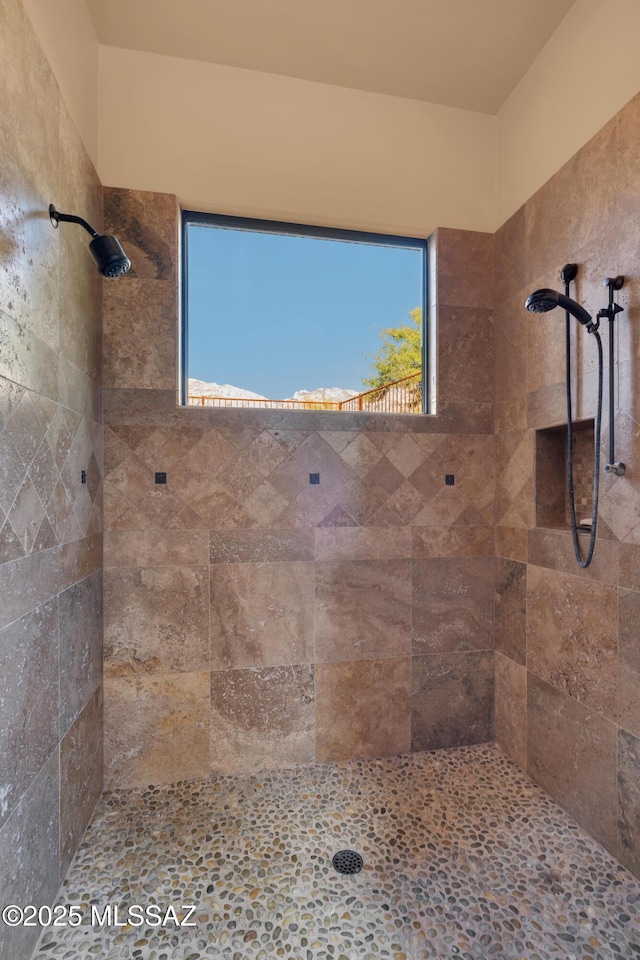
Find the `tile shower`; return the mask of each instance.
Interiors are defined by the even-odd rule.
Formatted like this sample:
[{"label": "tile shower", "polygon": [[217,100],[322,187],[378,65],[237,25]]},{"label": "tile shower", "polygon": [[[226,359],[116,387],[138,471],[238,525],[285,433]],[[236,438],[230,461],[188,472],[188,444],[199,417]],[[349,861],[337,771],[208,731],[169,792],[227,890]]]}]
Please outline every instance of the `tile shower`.
[{"label": "tile shower", "polygon": [[[450,385],[442,393],[443,414],[435,418],[176,407],[177,243],[179,210],[176,198],[109,188],[105,193],[105,223],[129,249],[135,267],[105,296],[105,776],[108,787],[136,786],[216,774],[243,774],[305,762],[350,759],[488,741],[493,737],[493,531],[495,442],[492,431],[491,236],[439,230],[432,246],[440,264],[463,258],[469,264],[464,285],[442,271],[438,277],[436,310],[440,313],[439,364]],[[155,486],[155,471],[167,472],[167,485]],[[309,472],[320,473],[320,485],[309,486]],[[455,473],[455,486],[445,486],[445,473]],[[482,305],[462,312],[457,301]],[[161,318],[147,304],[163,303]]]},{"label": "tile shower", "polygon": [[[431,244],[431,310],[437,322],[438,413],[432,418],[176,408],[177,199],[170,196],[100,186],[19,1],[4,0],[0,36],[0,239],[0,731],[0,889],[3,903],[51,903],[64,877],[63,902],[180,890],[202,902],[202,935],[175,943],[134,932],[44,934],[39,956],[91,956],[108,945],[112,957],[268,956],[425,958],[430,956],[627,957],[638,953],[638,884],[611,857],[640,874],[640,672],[635,625],[640,604],[640,489],[634,468],[640,434],[634,367],[639,350],[637,293],[640,256],[640,98],[634,99],[494,235],[438,229]],[[533,318],[521,306],[531,289],[558,285],[558,270],[569,259],[581,265],[575,296],[593,313],[603,304],[601,279],[621,273],[626,279],[617,331],[617,435],[628,474],[603,479],[600,534],[594,562],[586,572],[576,568],[567,531],[536,525],[536,432],[563,422],[563,331],[555,313]],[[101,288],[81,235],[52,230],[45,212],[51,200],[118,234],[134,264],[130,274]],[[324,869],[331,849],[360,846],[368,863],[359,879],[337,880]],[[594,359],[584,343],[575,377],[578,418],[594,417]],[[36,945],[33,932],[1,928],[0,957],[23,960]],[[167,470],[167,486],[155,486],[154,471]],[[81,840],[104,784],[108,791]],[[309,471],[322,474],[319,488],[306,483]]]}]

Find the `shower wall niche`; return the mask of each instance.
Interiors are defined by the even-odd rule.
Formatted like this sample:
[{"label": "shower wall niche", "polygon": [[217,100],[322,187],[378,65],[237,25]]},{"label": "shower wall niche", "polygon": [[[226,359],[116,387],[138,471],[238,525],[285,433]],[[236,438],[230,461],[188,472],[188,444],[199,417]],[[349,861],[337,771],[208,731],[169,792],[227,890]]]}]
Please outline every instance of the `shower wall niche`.
[{"label": "shower wall niche", "polygon": [[[535,496],[536,526],[555,529],[568,529],[571,524],[569,495],[567,479],[567,424],[536,430],[535,459],[535,472],[536,492]],[[573,424],[573,464],[575,507],[578,524],[585,518],[592,518],[594,419],[588,419]]]}]

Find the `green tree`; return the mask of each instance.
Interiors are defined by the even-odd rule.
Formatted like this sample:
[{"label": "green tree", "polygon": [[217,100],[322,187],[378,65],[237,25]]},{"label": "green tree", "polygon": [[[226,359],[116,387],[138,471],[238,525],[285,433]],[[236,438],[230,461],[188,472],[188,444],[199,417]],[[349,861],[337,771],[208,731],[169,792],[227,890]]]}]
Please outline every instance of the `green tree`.
[{"label": "green tree", "polygon": [[383,342],[378,352],[371,357],[373,371],[370,376],[363,378],[364,385],[371,388],[381,387],[388,383],[421,371],[422,367],[422,309],[418,307],[409,312],[410,323],[402,326],[381,329],[380,336]]}]

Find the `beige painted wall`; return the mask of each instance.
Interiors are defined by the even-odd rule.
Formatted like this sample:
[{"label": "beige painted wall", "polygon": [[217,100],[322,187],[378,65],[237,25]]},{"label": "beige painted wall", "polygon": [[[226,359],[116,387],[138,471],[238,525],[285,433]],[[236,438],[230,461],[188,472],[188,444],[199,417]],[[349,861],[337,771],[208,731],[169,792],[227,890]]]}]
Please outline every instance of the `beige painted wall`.
[{"label": "beige painted wall", "polygon": [[100,50],[100,171],[104,184],[177,194],[184,206],[210,211],[425,236],[439,225],[491,231],[495,218],[495,119],[486,115],[264,73],[102,46]]},{"label": "beige painted wall", "polygon": [[98,166],[98,41],[84,0],[22,0],[52,68],[64,99],[94,165]]},{"label": "beige painted wall", "polygon": [[501,225],[613,116],[640,90],[640,57],[637,52],[640,39],[640,3],[636,0],[578,0],[504,105],[497,118],[497,158],[498,204],[496,226]]},{"label": "beige painted wall", "polygon": [[73,117],[104,184],[174,193],[185,206],[220,212],[427,236],[436,226],[494,231],[640,89],[640,61],[636,49],[640,31],[639,0],[578,0],[496,117],[409,100],[245,70],[98,45],[84,0],[24,0]]}]

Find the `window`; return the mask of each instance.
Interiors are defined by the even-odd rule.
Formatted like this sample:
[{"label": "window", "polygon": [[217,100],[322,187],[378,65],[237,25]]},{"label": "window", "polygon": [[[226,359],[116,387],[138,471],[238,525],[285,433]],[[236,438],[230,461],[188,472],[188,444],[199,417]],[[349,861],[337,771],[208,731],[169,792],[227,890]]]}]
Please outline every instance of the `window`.
[{"label": "window", "polygon": [[426,240],[187,212],[183,213],[183,308],[181,397],[184,404],[403,413],[427,412]]}]

